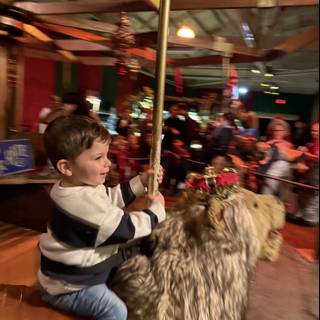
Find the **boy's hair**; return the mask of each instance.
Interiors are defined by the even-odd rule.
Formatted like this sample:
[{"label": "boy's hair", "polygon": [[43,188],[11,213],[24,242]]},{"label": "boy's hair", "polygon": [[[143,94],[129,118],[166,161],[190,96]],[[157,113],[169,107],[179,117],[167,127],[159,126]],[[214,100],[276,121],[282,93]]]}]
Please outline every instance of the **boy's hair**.
[{"label": "boy's hair", "polygon": [[54,167],[57,169],[57,165],[58,161],[63,159],[72,161],[84,151],[90,149],[96,139],[105,142],[110,141],[111,139],[110,135],[106,128],[105,128],[94,120],[84,116],[77,116],[73,115],[73,116],[62,117],[58,118],[49,124],[44,134],[44,143],[47,154]]}]

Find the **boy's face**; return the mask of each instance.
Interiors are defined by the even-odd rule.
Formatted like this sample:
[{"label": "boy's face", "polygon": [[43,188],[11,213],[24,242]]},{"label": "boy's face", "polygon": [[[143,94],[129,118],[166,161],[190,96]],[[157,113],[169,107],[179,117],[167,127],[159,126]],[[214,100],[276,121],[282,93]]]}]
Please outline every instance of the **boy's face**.
[{"label": "boy's face", "polygon": [[72,175],[68,179],[71,184],[75,186],[80,186],[85,185],[96,186],[104,183],[111,166],[111,162],[108,158],[109,146],[109,142],[102,142],[99,140],[95,140],[91,148],[86,150],[79,155],[74,161],[70,162],[70,168]]}]

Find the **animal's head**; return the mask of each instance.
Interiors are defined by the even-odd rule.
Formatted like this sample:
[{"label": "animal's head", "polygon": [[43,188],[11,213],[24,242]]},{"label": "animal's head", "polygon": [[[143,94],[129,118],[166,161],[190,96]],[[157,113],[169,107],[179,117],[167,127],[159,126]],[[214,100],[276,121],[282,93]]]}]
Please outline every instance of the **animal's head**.
[{"label": "animal's head", "polygon": [[232,169],[227,169],[220,173],[215,173],[212,168],[208,168],[203,175],[197,174],[189,176],[187,180],[187,191],[181,195],[179,201],[165,222],[161,225],[153,232],[153,236],[161,238],[158,242],[161,250],[168,248],[177,248],[198,246],[196,247],[201,248],[205,247],[210,242],[216,243],[216,246],[229,253],[242,250],[246,246],[248,241],[252,243],[252,249],[259,251],[253,242],[260,243],[257,241],[249,241],[248,239],[256,238],[254,225],[250,214],[241,194],[236,172]]},{"label": "animal's head", "polygon": [[283,228],[285,224],[285,208],[282,202],[274,196],[270,195],[264,195],[256,194],[242,188],[241,192],[244,200],[252,217],[261,245],[261,251],[260,258],[273,261],[277,259],[282,241],[282,237],[278,230]]},{"label": "animal's head", "polygon": [[273,261],[277,259],[279,254],[282,241],[282,237],[279,231],[285,225],[285,209],[283,203],[275,197],[270,195],[259,195],[239,187],[236,173],[232,170],[224,170],[224,172],[216,174],[212,168],[208,168],[204,175],[194,175],[190,177],[187,183],[189,190],[184,194],[174,212],[184,215],[184,230],[187,235],[187,239],[201,241],[205,238],[211,237],[233,243],[243,237],[244,230],[249,230],[247,225],[246,229],[242,225],[246,220],[244,215],[249,214],[255,230],[251,231],[256,233],[260,244],[260,258]]}]

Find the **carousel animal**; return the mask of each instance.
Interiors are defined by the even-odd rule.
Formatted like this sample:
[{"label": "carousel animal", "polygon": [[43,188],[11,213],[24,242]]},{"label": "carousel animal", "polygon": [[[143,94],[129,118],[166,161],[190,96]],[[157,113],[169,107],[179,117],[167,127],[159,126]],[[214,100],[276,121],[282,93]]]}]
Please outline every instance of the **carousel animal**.
[{"label": "carousel animal", "polygon": [[[194,176],[188,179],[189,189],[174,209],[168,213],[168,218],[151,234],[151,239],[156,245],[152,256],[138,255],[121,265],[111,283],[112,288],[125,302],[128,308],[130,320],[241,320],[245,318],[248,301],[248,293],[249,281],[259,257],[274,259],[277,255],[276,251],[280,249],[281,237],[277,233],[277,241],[270,241],[270,234],[274,234],[284,223],[284,208],[274,197],[268,197],[266,206],[266,198],[242,189],[237,185],[237,176],[230,170],[217,175],[208,169],[204,176]],[[273,247],[268,252],[268,246]]]}]

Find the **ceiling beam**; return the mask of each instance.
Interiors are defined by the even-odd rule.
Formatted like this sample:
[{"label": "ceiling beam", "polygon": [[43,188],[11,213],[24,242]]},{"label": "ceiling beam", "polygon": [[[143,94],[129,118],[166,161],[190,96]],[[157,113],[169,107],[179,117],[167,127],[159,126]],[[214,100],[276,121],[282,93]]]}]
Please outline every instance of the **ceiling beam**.
[{"label": "ceiling beam", "polygon": [[116,25],[105,22],[89,20],[90,19],[79,18],[75,16],[65,15],[67,16],[61,15],[40,15],[36,17],[44,22],[59,25],[81,29],[93,31],[113,34],[117,31],[118,27]]},{"label": "ceiling beam", "polygon": [[111,51],[111,48],[104,45],[100,43],[96,43],[91,41],[77,40],[55,40],[54,43],[60,48],[64,50],[75,51],[100,51],[98,52],[105,51]]},{"label": "ceiling beam", "polygon": [[[177,67],[196,66],[203,65],[218,64],[222,64],[222,57],[219,55],[213,55],[211,56],[206,56],[191,58],[173,59],[172,62],[173,67]],[[231,63],[249,63],[263,60],[263,58],[259,57],[249,56],[245,55],[235,54],[230,60]]]},{"label": "ceiling beam", "polygon": [[295,6],[312,6],[319,5],[319,0],[279,0],[275,1],[247,0],[196,0],[198,1],[190,0],[172,0],[171,10],[195,10],[218,9],[246,8],[252,8],[257,7],[261,8],[266,7],[270,7],[270,4],[275,4],[271,6],[273,7],[282,6],[286,7]]},{"label": "ceiling beam", "polygon": [[24,9],[33,13],[38,14],[44,15],[51,14],[72,14],[87,13],[120,12],[124,11],[126,12],[153,11],[152,7],[147,5],[145,1],[141,0],[105,0],[104,2],[92,0],[79,0],[81,1],[65,2],[45,2],[41,3],[33,2],[16,2],[14,5],[19,8]]},{"label": "ceiling beam", "polygon": [[319,38],[319,28],[317,25],[310,27],[307,31],[300,33],[292,37],[280,44],[273,49],[282,51],[286,53],[291,53],[307,46],[312,43],[316,42]]},{"label": "ceiling beam", "polygon": [[[212,39],[199,38],[189,39],[184,38],[173,35],[168,37],[168,42],[171,43],[188,46],[188,47],[192,47],[200,49],[205,49],[214,50],[214,45],[216,37]],[[261,58],[265,54],[264,50],[261,50],[253,48],[249,48],[244,46],[234,46],[233,51],[233,53],[244,55],[252,56],[257,58]],[[228,39],[225,40],[228,42]]]},{"label": "ceiling beam", "polygon": [[[128,12],[149,11],[153,10],[152,6],[148,5],[146,0],[105,0],[104,2],[92,0],[79,0],[81,1],[65,2],[48,2],[44,3],[32,2],[18,2],[14,3],[15,6],[32,12],[36,14],[71,14],[86,13],[109,12],[119,12],[123,11]],[[172,0],[171,5],[171,10],[195,10],[218,9],[227,9],[248,8],[283,7],[312,6],[319,6],[319,0],[237,0]]]},{"label": "ceiling beam", "polygon": [[67,35],[78,39],[92,41],[104,41],[111,40],[107,38],[99,35],[81,30],[76,28],[59,25],[52,24],[39,22],[34,22],[33,25],[48,30],[58,33]]}]

